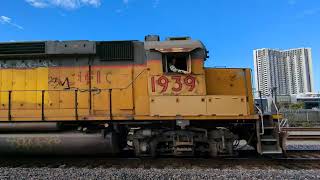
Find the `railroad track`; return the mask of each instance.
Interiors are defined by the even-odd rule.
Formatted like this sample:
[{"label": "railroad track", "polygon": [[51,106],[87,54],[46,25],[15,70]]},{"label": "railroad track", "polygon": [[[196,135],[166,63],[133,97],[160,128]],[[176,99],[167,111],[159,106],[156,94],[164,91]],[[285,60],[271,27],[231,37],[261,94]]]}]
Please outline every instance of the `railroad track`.
[{"label": "railroad track", "polygon": [[316,161],[320,161],[320,151],[311,150],[305,151],[299,151],[289,150],[291,151],[287,151],[287,152],[282,159],[285,160],[301,160]]},{"label": "railroad track", "polygon": [[[306,151],[288,150],[284,156],[274,157],[263,157],[256,155],[252,155],[255,153],[245,153],[239,157],[230,157],[210,159],[211,158],[154,158],[156,159],[148,158],[137,158],[123,157],[119,158],[103,157],[93,157],[95,156],[85,157],[41,156],[31,157],[33,156],[21,157],[0,157],[0,167],[9,168],[86,168],[90,169],[95,168],[110,169],[120,169],[124,168],[133,169],[139,168],[148,169],[164,169],[168,168],[173,169],[235,169],[239,168],[250,169],[268,168],[281,169],[320,169],[320,150],[316,151]],[[307,139],[320,140],[320,128],[283,128],[283,131],[289,132],[288,141],[303,141]],[[296,134],[291,132],[298,132]]]},{"label": "railroad track", "polygon": [[242,168],[246,169],[263,168],[290,169],[320,169],[320,151],[305,152],[291,151],[284,157],[263,157],[253,156],[229,157],[212,159],[204,158],[154,158],[156,159],[148,158],[119,158],[97,157],[22,157],[4,157],[0,158],[0,167],[11,168],[90,168],[98,168],[107,169],[111,168],[118,169],[126,168],[131,169],[141,168],[146,169],[164,169],[168,168],[173,169],[225,169]]},{"label": "railroad track", "polygon": [[282,131],[320,131],[320,127],[284,127],[280,129],[284,130]]},{"label": "railroad track", "polygon": [[297,140],[304,141],[314,141],[312,140],[320,141],[320,127],[285,127],[281,130],[287,134],[287,141]]}]

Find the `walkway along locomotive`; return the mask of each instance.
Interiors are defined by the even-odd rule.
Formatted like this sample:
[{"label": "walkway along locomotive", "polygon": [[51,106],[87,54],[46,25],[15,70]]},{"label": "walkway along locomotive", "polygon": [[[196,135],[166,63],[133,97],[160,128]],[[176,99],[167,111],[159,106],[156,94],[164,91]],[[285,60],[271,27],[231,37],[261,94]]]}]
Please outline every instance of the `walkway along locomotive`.
[{"label": "walkway along locomotive", "polygon": [[[158,36],[145,36],[145,41],[52,41],[0,43],[0,153],[17,153],[90,154],[115,154],[129,149],[139,156],[173,155],[177,156],[196,155],[226,156],[235,155],[237,142],[241,139],[245,140],[261,154],[277,154],[282,152],[278,127],[278,116],[258,114],[255,110],[252,93],[250,69],[238,68],[208,68],[203,66],[208,52],[202,42],[185,37],[175,37],[160,41]],[[173,62],[177,72],[173,72],[170,66]]]}]

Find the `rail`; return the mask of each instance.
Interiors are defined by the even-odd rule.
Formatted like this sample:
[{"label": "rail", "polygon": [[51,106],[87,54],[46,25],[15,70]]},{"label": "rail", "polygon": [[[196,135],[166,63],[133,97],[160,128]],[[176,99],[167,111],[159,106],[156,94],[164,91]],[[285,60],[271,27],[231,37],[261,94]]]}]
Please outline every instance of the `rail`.
[{"label": "rail", "polygon": [[279,110],[273,98],[272,97],[272,102],[276,110],[277,115],[278,127],[278,133],[282,132],[281,131],[281,129],[280,122],[281,124],[280,119],[280,115]]},{"label": "rail", "polygon": [[284,131],[319,131],[320,133],[320,127],[285,127],[281,129]]},{"label": "rail", "polygon": [[318,140],[316,141],[320,140],[320,127],[303,127],[305,128],[299,127],[284,127],[283,129],[282,127],[282,132],[285,132],[287,135],[287,140],[295,140],[304,141],[313,140],[311,141]]}]

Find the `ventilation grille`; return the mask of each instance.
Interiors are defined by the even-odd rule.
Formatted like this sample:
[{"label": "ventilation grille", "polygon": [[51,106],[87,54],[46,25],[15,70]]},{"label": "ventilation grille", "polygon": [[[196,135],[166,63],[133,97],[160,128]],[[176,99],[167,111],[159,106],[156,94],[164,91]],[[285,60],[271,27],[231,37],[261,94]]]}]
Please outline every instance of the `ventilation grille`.
[{"label": "ventilation grille", "polygon": [[40,54],[45,53],[45,42],[34,42],[32,43],[8,43],[0,44],[0,55],[9,55],[26,54]]},{"label": "ventilation grille", "polygon": [[103,61],[134,61],[134,49],[133,42],[131,41],[119,41],[115,42],[101,42],[97,43],[97,54],[101,59]]}]

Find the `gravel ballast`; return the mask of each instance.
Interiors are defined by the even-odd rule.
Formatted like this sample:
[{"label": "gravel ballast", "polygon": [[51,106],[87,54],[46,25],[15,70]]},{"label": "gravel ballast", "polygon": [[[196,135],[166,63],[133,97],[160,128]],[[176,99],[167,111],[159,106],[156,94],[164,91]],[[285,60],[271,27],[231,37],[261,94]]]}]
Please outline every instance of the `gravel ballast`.
[{"label": "gravel ballast", "polygon": [[85,168],[0,168],[0,179],[48,179],[46,178],[55,179],[320,179],[320,170],[294,170],[264,169],[245,169],[241,168],[229,169],[125,169],[127,168],[117,169],[112,168],[108,169],[98,168],[91,169]]}]

